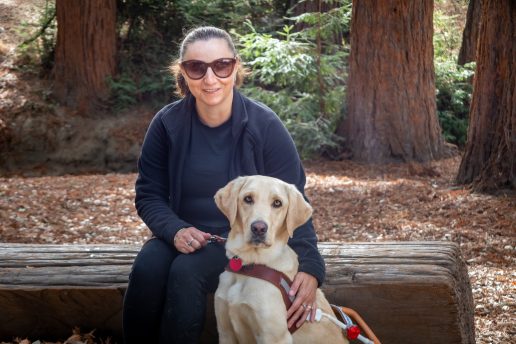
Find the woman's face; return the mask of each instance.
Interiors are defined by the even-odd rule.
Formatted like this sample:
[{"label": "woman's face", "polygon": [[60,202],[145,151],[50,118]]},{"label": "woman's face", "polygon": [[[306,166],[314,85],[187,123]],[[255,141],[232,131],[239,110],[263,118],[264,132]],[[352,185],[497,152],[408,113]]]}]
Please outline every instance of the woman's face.
[{"label": "woman's face", "polygon": [[[188,85],[189,90],[196,99],[197,105],[206,106],[215,106],[227,103],[231,104],[232,100],[232,94],[239,62],[238,61],[230,76],[226,78],[221,78],[216,76],[211,68],[208,68],[205,75],[201,79],[195,80],[189,77],[183,68],[181,71]],[[218,39],[201,40],[194,42],[188,46],[183,57],[183,61],[197,60],[209,63],[215,60],[223,58],[235,58],[234,54],[224,39]]]}]

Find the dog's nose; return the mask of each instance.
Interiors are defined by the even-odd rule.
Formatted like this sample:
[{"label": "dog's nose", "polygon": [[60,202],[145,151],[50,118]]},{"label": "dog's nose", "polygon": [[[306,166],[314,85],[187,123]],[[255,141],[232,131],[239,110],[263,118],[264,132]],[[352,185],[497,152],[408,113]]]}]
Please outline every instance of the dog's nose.
[{"label": "dog's nose", "polygon": [[258,235],[264,235],[267,231],[268,227],[266,223],[263,221],[259,220],[252,223],[251,224],[251,230],[253,234]]}]

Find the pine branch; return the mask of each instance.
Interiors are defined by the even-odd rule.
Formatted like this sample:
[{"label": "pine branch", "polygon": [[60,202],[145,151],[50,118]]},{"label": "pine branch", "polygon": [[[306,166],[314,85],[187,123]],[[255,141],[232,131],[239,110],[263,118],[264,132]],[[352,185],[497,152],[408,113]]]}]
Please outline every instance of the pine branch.
[{"label": "pine branch", "polygon": [[54,13],[50,16],[48,17],[46,21],[41,27],[39,31],[32,37],[26,40],[20,44],[20,46],[24,46],[30,44],[42,35],[43,35],[46,30],[50,25],[56,16],[55,10]]}]

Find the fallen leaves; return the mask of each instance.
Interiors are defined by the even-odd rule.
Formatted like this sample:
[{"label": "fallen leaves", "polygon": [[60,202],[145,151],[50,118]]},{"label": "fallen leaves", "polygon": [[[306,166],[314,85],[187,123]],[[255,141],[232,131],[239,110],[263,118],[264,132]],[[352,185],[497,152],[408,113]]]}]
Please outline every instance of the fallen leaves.
[{"label": "fallen leaves", "polygon": [[[31,341],[25,338],[26,339],[15,338],[11,344],[97,344],[95,343],[104,344],[111,344],[112,342],[111,338],[101,339],[97,339],[94,334],[94,330],[87,333],[81,333],[80,328],[76,327],[72,330],[72,335],[68,338],[62,342],[50,342],[37,340],[35,341]],[[0,344],[8,344],[10,343],[1,342]]]}]

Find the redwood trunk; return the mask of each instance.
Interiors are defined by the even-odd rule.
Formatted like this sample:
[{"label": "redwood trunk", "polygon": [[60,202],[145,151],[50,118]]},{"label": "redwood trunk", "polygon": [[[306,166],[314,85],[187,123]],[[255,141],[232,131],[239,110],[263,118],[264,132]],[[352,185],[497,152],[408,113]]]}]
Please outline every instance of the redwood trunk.
[{"label": "redwood trunk", "polygon": [[106,78],[113,75],[115,71],[116,33],[116,0],[56,0],[56,8],[58,28],[55,64],[55,94],[60,101],[69,106],[82,110],[91,109],[91,105],[97,100],[106,97],[109,91]]},{"label": "redwood trunk", "polygon": [[470,121],[465,152],[459,170],[457,181],[466,184],[472,183],[475,189],[479,191],[492,191],[503,188],[516,188],[516,61],[515,47],[516,37],[516,2],[509,0],[483,0],[477,54],[477,66],[475,75],[473,96],[470,111]]},{"label": "redwood trunk", "polygon": [[458,58],[458,64],[462,65],[476,60],[476,53],[478,36],[479,26],[481,14],[481,0],[470,0],[468,8],[466,23],[465,28],[463,32],[463,36],[462,43]]},{"label": "redwood trunk", "polygon": [[433,33],[433,0],[405,0],[387,1],[361,0],[353,2],[351,37],[350,69],[348,87],[348,116],[337,132],[345,137],[354,159],[374,163],[380,163],[392,161],[427,161],[440,157],[443,149],[443,141],[436,111],[432,37]]}]

